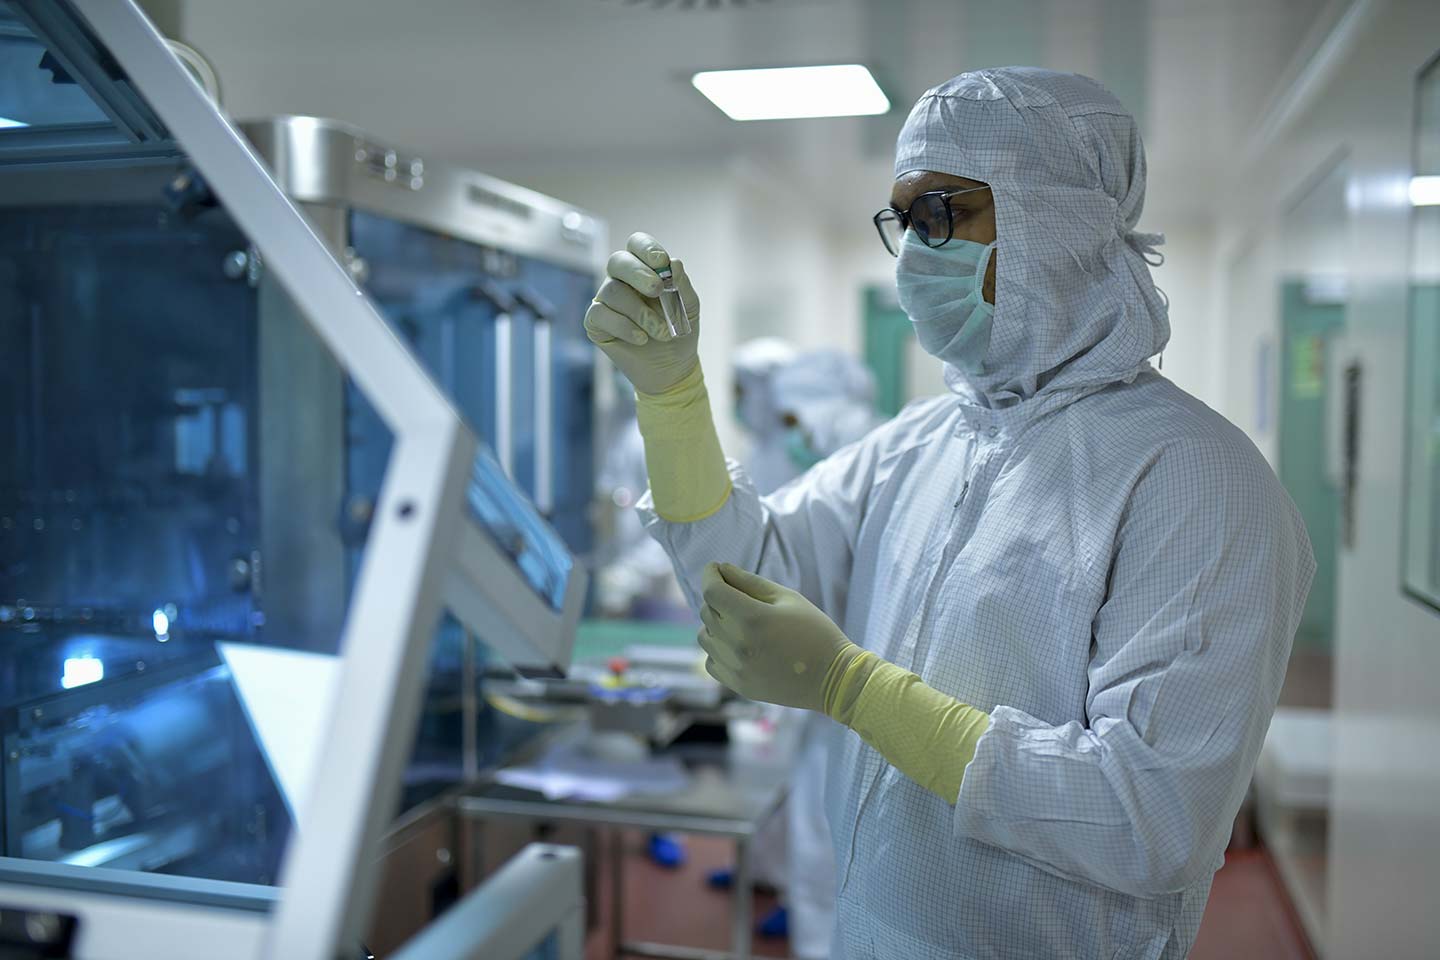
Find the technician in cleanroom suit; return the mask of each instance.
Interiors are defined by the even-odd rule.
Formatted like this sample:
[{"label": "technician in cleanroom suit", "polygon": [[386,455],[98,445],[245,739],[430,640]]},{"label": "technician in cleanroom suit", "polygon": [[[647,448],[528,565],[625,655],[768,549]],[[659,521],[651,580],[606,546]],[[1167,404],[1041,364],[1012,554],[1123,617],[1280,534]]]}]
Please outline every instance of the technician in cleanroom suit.
[{"label": "technician in cleanroom suit", "polygon": [[795,361],[797,352],[791,344],[781,338],[763,337],[747,341],[737,347],[732,357],[735,415],[750,440],[749,454],[745,461],[746,473],[761,494],[771,493],[797,475],[802,468],[794,463],[787,447],[787,427],[777,406],[774,385],[777,375]]},{"label": "technician in cleanroom suit", "polygon": [[[890,209],[906,221],[896,264],[899,295],[924,348],[945,362],[952,395],[921,402],[769,498],[758,497],[742,471],[726,465],[713,434],[693,337],[662,339],[654,270],[668,254],[643,234],[613,258],[586,325],[636,385],[649,465],[648,526],[674,560],[706,626],[699,636],[715,676],[745,696],[825,712],[843,726],[831,748],[827,800],[838,870],[836,958],[1181,958],[1190,947],[1281,685],[1292,638],[1315,566],[1300,519],[1265,462],[1239,431],[1149,367],[1170,329],[1144,257],[1161,238],[1135,233],[1145,190],[1144,152],[1133,120],[1110,94],[1086,78],[1014,68],[965,73],[923,95],[899,136]],[[697,317],[700,303],[677,261],[688,309]]]}]

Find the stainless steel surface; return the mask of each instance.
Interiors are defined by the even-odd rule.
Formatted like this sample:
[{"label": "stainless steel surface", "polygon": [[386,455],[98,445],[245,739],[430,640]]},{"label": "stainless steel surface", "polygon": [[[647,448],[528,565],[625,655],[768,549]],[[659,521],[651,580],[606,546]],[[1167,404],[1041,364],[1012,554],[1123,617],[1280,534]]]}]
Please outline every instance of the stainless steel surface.
[{"label": "stainless steel surface", "polygon": [[496,359],[494,376],[496,429],[495,434],[496,455],[506,475],[513,480],[515,476],[513,429],[514,425],[512,372],[513,368],[513,318],[507,311],[496,315],[494,323],[496,348]]},{"label": "stainless steel surface", "polygon": [[625,940],[623,931],[624,919],[624,840],[622,831],[612,828],[609,832],[609,841],[607,855],[611,886],[610,903],[611,907],[610,940],[612,957],[620,957]]},{"label": "stainless steel surface", "polygon": [[[674,960],[749,960],[752,949],[752,906],[754,882],[750,844],[759,828],[760,820],[721,820],[670,813],[638,813],[603,804],[566,804],[543,801],[507,801],[461,795],[456,801],[461,816],[478,819],[510,818],[558,823],[588,824],[608,828],[609,881],[612,889],[610,930],[612,957],[631,955],[670,958]],[[736,867],[732,898],[732,951],[726,952],[626,940],[623,931],[624,900],[623,835],[625,829],[724,836],[736,841]],[[784,797],[785,785],[780,783],[765,817],[775,812]]]},{"label": "stainless steel surface", "polygon": [[[615,956],[645,956],[689,960],[747,960],[751,955],[753,872],[751,844],[761,824],[779,808],[787,789],[789,768],[798,747],[798,731],[793,724],[781,724],[781,730],[769,744],[736,743],[728,747],[689,747],[683,752],[693,780],[689,789],[674,795],[633,796],[611,803],[549,801],[537,794],[481,783],[456,798],[459,815],[480,820],[509,818],[560,823],[590,824],[609,828],[611,835],[609,858],[612,893],[611,929]],[[732,909],[732,951],[718,952],[661,944],[626,941],[623,936],[623,872],[619,869],[622,854],[620,832],[625,829],[724,836],[736,841],[736,870]]]},{"label": "stainless steel surface", "polygon": [[603,266],[607,236],[605,224],[587,212],[521,187],[427,157],[404,153],[338,121],[306,116],[282,116],[242,122],[239,126],[273,170],[277,181],[290,197],[302,202],[358,207],[495,247],[594,272]]},{"label": "stainless steel surface", "polygon": [[494,817],[510,817],[527,820],[544,820],[565,823],[604,825],[649,830],[682,832],[733,838],[753,834],[755,830],[754,824],[748,821],[621,809],[617,807],[538,800],[504,800],[484,797],[466,796],[456,801],[461,814],[479,819]]},{"label": "stainless steel surface", "polygon": [[753,870],[751,844],[749,838],[739,838],[736,844],[736,856],[734,872],[734,886],[736,893],[732,898],[732,943],[736,960],[749,960],[751,953],[752,907],[753,901]]},{"label": "stainless steel surface", "polygon": [[[682,760],[691,779],[688,787],[680,792],[665,794],[635,794],[610,803],[600,803],[545,800],[541,795],[485,781],[464,791],[457,801],[462,811],[477,814],[487,811],[505,815],[538,816],[558,820],[568,820],[730,836],[747,836],[778,807],[786,791],[791,764],[798,752],[798,730],[794,724],[782,723],[772,740],[764,743],[697,744],[678,746],[664,753]],[[546,744],[557,744],[577,732],[553,731]]]}]

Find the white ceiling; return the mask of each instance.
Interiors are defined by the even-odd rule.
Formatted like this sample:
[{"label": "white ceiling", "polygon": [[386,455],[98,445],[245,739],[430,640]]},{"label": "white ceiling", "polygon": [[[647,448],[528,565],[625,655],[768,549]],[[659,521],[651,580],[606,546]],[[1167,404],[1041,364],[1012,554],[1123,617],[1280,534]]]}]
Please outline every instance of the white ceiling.
[{"label": "white ceiling", "polygon": [[[907,106],[923,89],[969,67],[1021,62],[1087,73],[1108,84],[1140,117],[1152,160],[1152,213],[1203,217],[1243,134],[1251,127],[1315,24],[1334,14],[1335,3],[1321,0],[752,0],[715,9],[603,0],[182,0],[181,33],[214,61],[223,80],[227,108],[240,117],[282,112],[319,114],[349,121],[387,140],[472,166],[505,171],[530,166],[644,164],[739,158],[789,163],[818,178],[817,164],[884,164]],[[690,87],[688,77],[697,69],[853,61],[869,64],[896,106],[881,118],[740,123],[731,122]]]}]

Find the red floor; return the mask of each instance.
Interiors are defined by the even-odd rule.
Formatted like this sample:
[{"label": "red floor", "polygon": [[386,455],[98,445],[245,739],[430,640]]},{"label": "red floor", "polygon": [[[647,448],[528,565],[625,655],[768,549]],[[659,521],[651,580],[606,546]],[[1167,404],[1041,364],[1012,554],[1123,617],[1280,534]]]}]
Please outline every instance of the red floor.
[{"label": "red floor", "polygon": [[[668,870],[655,866],[644,855],[638,834],[629,837],[625,874],[626,938],[723,950],[729,947],[729,894],[710,890],[703,882],[710,869],[729,863],[731,846],[719,839],[687,837],[689,860],[683,868]],[[1232,853],[1216,877],[1202,926],[1190,959],[1199,960],[1315,960],[1271,862],[1261,850]],[[608,929],[595,930],[587,944],[587,960],[609,960]],[[785,941],[755,939],[755,956],[787,957]],[[774,905],[774,897],[758,895],[754,915],[761,916]],[[599,917],[609,917],[609,906],[602,885]]]},{"label": "red floor", "polygon": [[1274,865],[1262,849],[1228,853],[1225,866],[1217,873],[1198,937],[1190,955],[1191,960],[1250,960],[1315,960]]},{"label": "red floor", "polygon": [[[672,870],[655,866],[644,854],[641,833],[627,836],[627,863],[625,869],[625,939],[712,949],[730,949],[730,902],[728,893],[711,890],[704,881],[711,869],[730,865],[734,846],[721,839],[694,836],[685,838],[688,856],[685,866]],[[586,960],[609,960],[609,926],[602,920],[602,928],[592,932],[587,944]],[[788,957],[786,941],[757,938],[753,940],[755,957]],[[757,895],[754,910],[757,919],[776,905],[774,896]],[[608,918],[611,912],[605,883],[601,883],[599,917]],[[601,877],[609,876],[603,863]]]}]

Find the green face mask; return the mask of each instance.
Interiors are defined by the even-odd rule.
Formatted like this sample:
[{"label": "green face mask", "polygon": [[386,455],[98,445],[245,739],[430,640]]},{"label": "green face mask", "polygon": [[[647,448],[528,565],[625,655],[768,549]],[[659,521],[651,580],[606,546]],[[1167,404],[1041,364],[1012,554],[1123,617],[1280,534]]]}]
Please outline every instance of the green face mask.
[{"label": "green face mask", "polygon": [[786,440],[786,450],[792,462],[803,470],[808,469],[825,458],[814,451],[804,431],[798,425],[788,430]]}]

